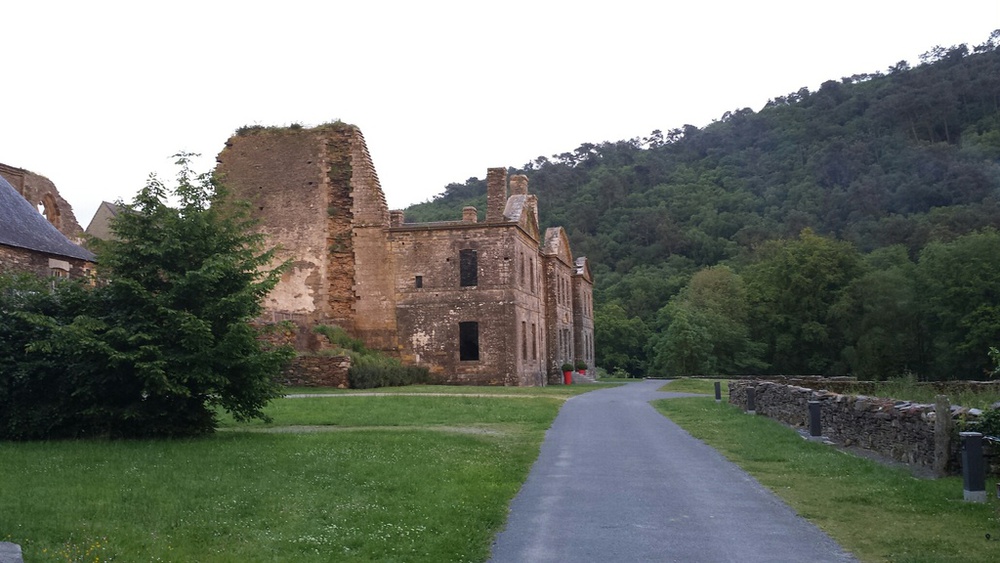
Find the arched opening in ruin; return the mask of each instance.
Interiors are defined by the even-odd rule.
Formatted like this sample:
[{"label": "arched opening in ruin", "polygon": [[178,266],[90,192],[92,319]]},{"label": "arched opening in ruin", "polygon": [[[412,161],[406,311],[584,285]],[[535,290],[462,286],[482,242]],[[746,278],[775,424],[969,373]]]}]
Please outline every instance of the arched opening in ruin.
[{"label": "arched opening in ruin", "polygon": [[39,212],[54,226],[59,229],[61,225],[61,214],[56,201],[52,194],[45,194],[42,199],[37,205]]}]

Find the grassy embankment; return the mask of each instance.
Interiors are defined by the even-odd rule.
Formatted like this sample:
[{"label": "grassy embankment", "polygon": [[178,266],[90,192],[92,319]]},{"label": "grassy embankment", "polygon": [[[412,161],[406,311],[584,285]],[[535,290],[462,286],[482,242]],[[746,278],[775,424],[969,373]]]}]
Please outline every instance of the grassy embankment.
[{"label": "grassy embankment", "polygon": [[[690,433],[715,448],[777,494],[800,514],[816,524],[863,561],[931,562],[1000,560],[1000,542],[986,540],[984,536],[1000,537],[999,502],[990,494],[987,504],[964,503],[962,477],[927,480],[914,479],[906,469],[893,468],[845,453],[833,447],[803,440],[794,430],[770,419],[745,415],[738,408],[706,398],[665,399],[654,403],[659,410]],[[711,393],[711,381],[680,380],[664,386],[664,390],[682,390]],[[995,480],[987,482],[987,492],[995,491]]]},{"label": "grassy embankment", "polygon": [[238,424],[226,419],[220,433],[199,439],[160,441],[68,441],[33,443],[0,443],[0,540],[21,543],[27,561],[438,561],[480,561],[487,557],[491,539],[505,521],[507,505],[525,479],[546,431],[565,398],[600,386],[582,385],[533,389],[496,389],[443,387],[394,389],[390,392],[444,392],[524,396],[520,397],[324,397],[276,400],[268,409],[273,423]]}]

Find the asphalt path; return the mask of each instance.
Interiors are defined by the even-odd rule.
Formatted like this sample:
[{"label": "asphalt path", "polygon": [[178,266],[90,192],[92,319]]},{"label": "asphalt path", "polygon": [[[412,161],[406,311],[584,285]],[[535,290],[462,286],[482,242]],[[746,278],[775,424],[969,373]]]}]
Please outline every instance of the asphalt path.
[{"label": "asphalt path", "polygon": [[648,402],[657,399],[689,395],[657,392],[663,381],[645,381],[583,394],[567,401],[549,430],[528,479],[511,504],[507,528],[495,538],[491,561],[497,563],[674,561],[679,562],[843,562],[856,560],[824,533],[796,513],[746,473],[656,411]]}]

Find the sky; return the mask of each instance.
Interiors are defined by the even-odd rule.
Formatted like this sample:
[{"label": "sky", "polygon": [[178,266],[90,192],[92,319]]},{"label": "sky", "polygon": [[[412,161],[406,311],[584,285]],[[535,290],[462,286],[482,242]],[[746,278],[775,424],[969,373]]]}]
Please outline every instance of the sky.
[{"label": "sky", "polygon": [[227,139],[242,125],[317,125],[339,119],[361,128],[391,209],[433,199],[449,183],[485,176],[487,167],[521,166],[537,157],[570,152],[582,144],[629,139],[690,124],[701,128],[728,111],[748,107],[758,112],[769,99],[846,76],[883,70],[903,59],[916,66],[920,55],[937,45],[982,44],[1000,24],[1000,0],[964,0],[956,3],[880,0],[826,2],[684,0],[464,1],[294,0],[268,1],[184,0],[135,2],[36,0],[4,3],[0,36],[0,162],[51,178],[85,228],[101,201],[130,200],[152,172],[167,180],[176,173],[171,156],[181,151],[200,153],[194,169],[208,172]]}]

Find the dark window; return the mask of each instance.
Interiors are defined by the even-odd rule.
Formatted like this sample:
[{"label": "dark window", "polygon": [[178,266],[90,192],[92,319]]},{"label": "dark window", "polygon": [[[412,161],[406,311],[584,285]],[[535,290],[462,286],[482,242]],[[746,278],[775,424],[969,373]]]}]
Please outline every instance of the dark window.
[{"label": "dark window", "polygon": [[537,360],[537,333],[536,324],[532,323],[531,327],[532,335],[532,360]]},{"label": "dark window", "polygon": [[479,361],[479,345],[478,322],[459,322],[460,358],[461,361]]},{"label": "dark window", "polygon": [[530,290],[532,294],[535,293],[535,275],[534,264],[533,259],[529,259],[529,264],[530,268],[529,272],[530,278]]},{"label": "dark window", "polygon": [[478,268],[477,251],[473,249],[464,249],[460,251],[460,285],[463,287],[474,286],[478,286]]},{"label": "dark window", "polygon": [[418,288],[422,288],[423,286],[423,280],[422,276],[417,275],[419,276],[415,276],[415,287]]}]

